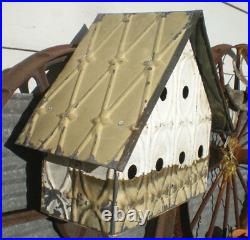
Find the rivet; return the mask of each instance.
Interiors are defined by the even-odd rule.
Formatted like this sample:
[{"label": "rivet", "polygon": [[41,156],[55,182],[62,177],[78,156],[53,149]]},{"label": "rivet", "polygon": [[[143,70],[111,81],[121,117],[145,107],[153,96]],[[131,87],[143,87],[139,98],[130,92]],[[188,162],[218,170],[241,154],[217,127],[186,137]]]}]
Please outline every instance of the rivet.
[{"label": "rivet", "polygon": [[52,111],[53,107],[52,109],[52,106],[48,105],[50,106],[47,106],[47,110],[49,111]]},{"label": "rivet", "polygon": [[118,126],[123,126],[124,125],[124,121],[122,120],[121,119],[118,123]]}]

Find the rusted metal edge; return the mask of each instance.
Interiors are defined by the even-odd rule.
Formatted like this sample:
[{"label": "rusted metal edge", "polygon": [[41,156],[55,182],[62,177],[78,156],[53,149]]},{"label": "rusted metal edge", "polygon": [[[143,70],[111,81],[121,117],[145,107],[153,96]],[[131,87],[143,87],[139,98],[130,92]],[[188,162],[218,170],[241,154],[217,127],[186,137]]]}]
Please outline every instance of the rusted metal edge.
[{"label": "rusted metal edge", "polygon": [[49,86],[49,82],[46,76],[45,71],[45,67],[47,63],[59,57],[64,56],[73,52],[76,49],[70,45],[61,45],[59,46],[52,47],[36,53],[27,58],[21,62],[12,67],[13,68],[5,69],[2,73],[2,106],[6,106],[5,105],[16,89],[27,83],[30,78],[34,77],[41,92],[44,92]]},{"label": "rusted metal edge", "polygon": [[35,210],[20,210],[16,211],[5,213],[2,214],[2,226],[5,227],[21,224],[41,219],[43,219],[47,218],[47,216]]}]

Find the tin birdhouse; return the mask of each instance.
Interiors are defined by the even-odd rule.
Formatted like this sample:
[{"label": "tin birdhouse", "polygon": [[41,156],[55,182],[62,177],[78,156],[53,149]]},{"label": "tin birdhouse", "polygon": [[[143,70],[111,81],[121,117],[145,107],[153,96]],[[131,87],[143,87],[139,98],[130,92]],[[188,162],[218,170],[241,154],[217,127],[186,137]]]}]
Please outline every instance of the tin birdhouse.
[{"label": "tin birdhouse", "polygon": [[42,211],[51,216],[113,235],[143,224],[148,220],[161,214],[179,205],[205,191],[207,182],[210,132],[212,126],[214,131],[227,128],[225,107],[211,55],[202,13],[199,11],[185,12],[122,14],[99,14],[96,19],[68,62],[56,80],[43,97],[18,139],[17,143],[48,153],[42,168]]}]

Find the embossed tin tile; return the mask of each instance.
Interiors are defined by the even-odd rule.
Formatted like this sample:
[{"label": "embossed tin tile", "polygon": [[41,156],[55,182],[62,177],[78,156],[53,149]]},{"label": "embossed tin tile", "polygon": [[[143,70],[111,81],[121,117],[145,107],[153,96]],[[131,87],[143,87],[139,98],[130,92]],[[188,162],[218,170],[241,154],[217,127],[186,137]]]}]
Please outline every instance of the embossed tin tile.
[{"label": "embossed tin tile", "polygon": [[[119,179],[119,176],[112,178],[115,170],[109,168],[106,179],[101,179],[97,176],[89,175],[77,167],[71,165],[72,161],[69,161],[69,166],[56,163],[50,156],[44,164],[43,171],[42,203],[41,210],[45,213],[59,219],[68,221],[101,231],[110,235],[115,235],[139,225],[139,221],[130,221],[125,218],[124,221],[115,221],[112,217],[109,221],[105,221],[102,216],[103,211],[108,210],[114,214],[116,207],[127,215],[130,209],[145,214],[149,211],[148,220],[153,218],[163,213],[168,210],[181,204],[191,198],[196,196],[205,191],[207,182],[208,162],[208,158],[203,158],[196,161],[191,166],[185,166],[181,168],[177,165],[169,166],[158,171],[154,170],[148,174],[139,176],[129,180]],[[54,156],[59,160],[60,157]]]}]

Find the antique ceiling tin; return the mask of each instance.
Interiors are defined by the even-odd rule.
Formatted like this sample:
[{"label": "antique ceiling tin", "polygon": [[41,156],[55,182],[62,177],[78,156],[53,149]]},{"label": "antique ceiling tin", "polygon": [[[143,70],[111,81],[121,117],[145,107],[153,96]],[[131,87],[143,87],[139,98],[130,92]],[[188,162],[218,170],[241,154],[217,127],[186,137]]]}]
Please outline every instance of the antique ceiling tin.
[{"label": "antique ceiling tin", "polygon": [[[128,216],[130,211],[136,210],[136,212],[145,214],[149,211],[148,219],[155,217],[168,210],[175,207],[205,191],[207,182],[209,145],[211,126],[211,112],[205,91],[193,53],[190,42],[188,41],[172,74],[154,108],[137,142],[130,158],[123,172],[120,172],[100,166],[88,165],[50,154],[44,163],[43,172],[42,211],[54,217],[92,228],[110,235],[115,235],[139,225],[139,219],[130,222],[127,218],[121,221],[115,219],[117,209],[121,210]],[[102,213],[107,209],[113,214],[110,221],[104,221]]]},{"label": "antique ceiling tin", "polygon": [[[98,230],[111,235],[117,234],[138,225],[138,221],[116,221],[115,216],[116,206],[127,215],[130,210],[143,213],[150,212],[148,220],[172,208],[205,191],[208,171],[209,141],[211,125],[214,131],[230,131],[226,105],[211,56],[209,44],[206,33],[201,11],[185,12],[130,14],[103,14],[99,15],[61,73],[42,99],[20,136],[17,143],[49,153],[43,165],[42,183],[42,211],[54,217]],[[110,221],[104,221],[101,214],[108,209],[112,214]]]},{"label": "antique ceiling tin", "polygon": [[[47,92],[20,136],[17,143],[25,145],[43,151],[81,161],[88,162],[120,170],[124,169],[135,144],[140,134],[182,51],[201,12],[173,12],[171,13],[122,14],[100,14],[91,26],[88,33],[81,42],[70,60],[51,88]],[[221,109],[216,109],[221,115]]]}]

